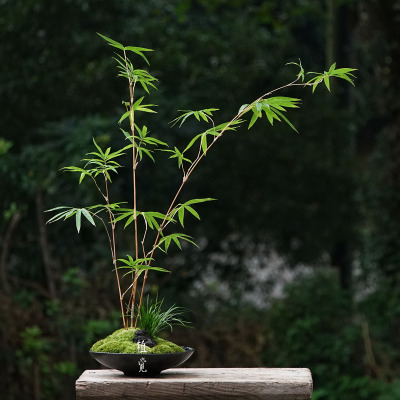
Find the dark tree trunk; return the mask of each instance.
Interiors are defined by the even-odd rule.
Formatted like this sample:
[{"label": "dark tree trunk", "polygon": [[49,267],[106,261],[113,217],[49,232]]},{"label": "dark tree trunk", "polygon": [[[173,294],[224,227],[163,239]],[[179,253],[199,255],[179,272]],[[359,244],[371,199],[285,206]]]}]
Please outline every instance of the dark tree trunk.
[{"label": "dark tree trunk", "polygon": [[17,211],[12,216],[8,225],[4,236],[2,239],[2,244],[0,258],[0,287],[6,294],[10,293],[10,289],[8,275],[8,271],[7,266],[9,253],[12,243],[12,237],[15,230],[21,218],[21,214]]},{"label": "dark tree trunk", "polygon": [[56,279],[55,266],[51,256],[44,217],[44,210],[42,192],[38,191],[35,195],[36,209],[36,213],[39,232],[39,240],[42,257],[43,264],[44,268],[49,292],[52,300],[55,300],[57,297],[56,284]]}]

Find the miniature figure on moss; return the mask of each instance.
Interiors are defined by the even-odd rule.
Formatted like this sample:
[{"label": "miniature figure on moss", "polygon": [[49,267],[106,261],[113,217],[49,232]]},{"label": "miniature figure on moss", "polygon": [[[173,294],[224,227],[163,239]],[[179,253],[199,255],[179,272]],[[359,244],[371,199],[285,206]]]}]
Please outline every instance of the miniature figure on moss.
[{"label": "miniature figure on moss", "polygon": [[[200,219],[196,205],[214,200],[210,198],[198,198],[180,202],[181,193],[192,174],[217,141],[245,123],[244,117],[250,115],[249,130],[264,114],[269,124],[284,122],[292,129],[298,132],[286,115],[287,110],[299,107],[300,99],[273,95],[278,91],[296,86],[311,87],[313,92],[319,84],[323,83],[329,91],[331,78],[341,78],[353,84],[353,68],[337,68],[335,63],[324,73],[315,73],[311,79],[305,80],[306,74],[301,63],[293,63],[299,70],[294,81],[263,94],[253,101],[240,107],[238,113],[228,122],[216,123],[214,115],[219,110],[212,108],[193,111],[184,110],[172,123],[181,125],[191,118],[208,125],[191,138],[185,148],[178,149],[151,135],[146,125],[141,122],[141,114],[155,113],[153,104],[146,104],[143,97],[137,97],[136,90],[140,86],[148,95],[156,86],[157,79],[149,73],[147,69],[137,68],[136,64],[139,60],[149,65],[147,54],[151,49],[123,45],[105,36],[99,35],[117,51],[114,58],[120,76],[127,81],[128,99],[122,102],[126,109],[119,120],[120,130],[128,144],[116,150],[102,149],[93,138],[95,149],[83,159],[83,165],[64,167],[65,171],[79,173],[79,183],[89,180],[98,190],[102,203],[79,208],[60,206],[47,211],[57,212],[48,222],[70,219],[75,216],[76,229],[80,232],[82,216],[95,226],[98,221],[105,230],[109,243],[118,292],[123,328],[93,346],[96,351],[137,352],[139,345],[133,341],[135,333],[144,329],[158,344],[153,347],[145,346],[146,353],[170,351],[177,348],[156,336],[158,328],[153,329],[157,323],[154,316],[173,315],[172,320],[167,318],[164,327],[171,327],[172,323],[186,325],[174,312],[181,311],[175,308],[162,313],[160,303],[155,303],[156,313],[151,303],[143,304],[146,282],[151,271],[168,272],[166,268],[155,266],[157,251],[167,253],[172,245],[182,248],[182,242],[195,243],[192,237],[180,231],[187,215]],[[155,162],[157,151],[167,153],[171,159],[175,159],[182,178],[181,183],[164,211],[145,210],[139,207],[137,188],[138,165],[146,156]],[[128,152],[132,155],[132,204],[111,202],[110,194],[111,177],[121,166],[122,156]],[[116,225],[123,223],[125,228],[132,228],[132,253],[122,258],[118,253]]]}]

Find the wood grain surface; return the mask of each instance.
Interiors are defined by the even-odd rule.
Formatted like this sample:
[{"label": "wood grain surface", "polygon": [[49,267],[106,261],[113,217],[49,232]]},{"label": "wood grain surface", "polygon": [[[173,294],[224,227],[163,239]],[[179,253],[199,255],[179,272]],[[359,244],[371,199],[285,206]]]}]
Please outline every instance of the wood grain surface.
[{"label": "wood grain surface", "polygon": [[312,378],[310,370],[305,368],[200,368],[178,368],[164,371],[156,377],[125,377],[122,372],[110,369],[92,370],[86,370],[76,382],[76,388],[77,400],[128,400],[139,399],[144,400],[167,399],[187,399],[196,400],[211,399],[215,400],[230,399],[249,400],[253,399],[284,400],[303,400],[311,398],[313,387]]}]

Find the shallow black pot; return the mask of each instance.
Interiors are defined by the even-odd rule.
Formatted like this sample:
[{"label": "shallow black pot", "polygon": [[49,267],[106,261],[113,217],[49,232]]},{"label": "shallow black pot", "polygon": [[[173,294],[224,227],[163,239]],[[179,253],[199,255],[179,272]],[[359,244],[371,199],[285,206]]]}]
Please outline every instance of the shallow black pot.
[{"label": "shallow black pot", "polygon": [[104,366],[122,371],[127,376],[157,375],[163,370],[179,366],[192,356],[191,355],[195,352],[193,348],[183,346],[181,347],[186,351],[178,353],[152,354],[142,353],[138,354],[126,353],[113,353],[95,352],[89,351],[92,357]]}]

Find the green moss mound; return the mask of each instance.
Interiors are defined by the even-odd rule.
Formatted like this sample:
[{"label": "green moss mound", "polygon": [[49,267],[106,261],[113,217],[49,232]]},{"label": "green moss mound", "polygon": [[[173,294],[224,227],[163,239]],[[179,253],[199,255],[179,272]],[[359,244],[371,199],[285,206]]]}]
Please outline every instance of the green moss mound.
[{"label": "green moss mound", "polygon": [[[120,329],[114,332],[105,338],[100,340],[93,345],[90,350],[94,352],[121,353],[141,353],[141,352],[137,343],[133,343],[133,339],[135,335],[135,331],[140,328],[136,329],[132,328]],[[152,348],[145,346],[146,354],[154,354],[177,353],[186,351],[183,348],[171,342],[156,336],[154,339],[158,344]]]}]

